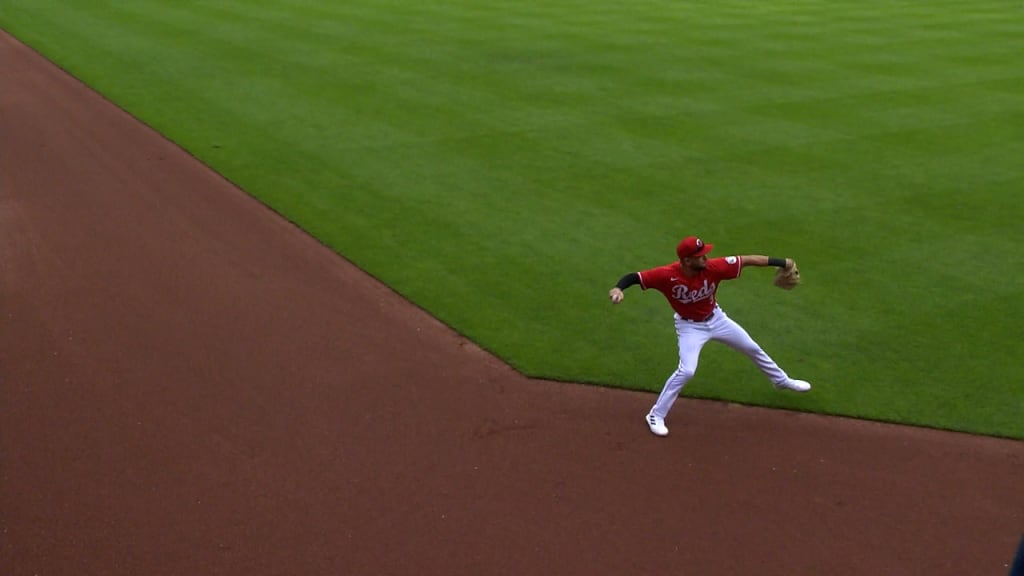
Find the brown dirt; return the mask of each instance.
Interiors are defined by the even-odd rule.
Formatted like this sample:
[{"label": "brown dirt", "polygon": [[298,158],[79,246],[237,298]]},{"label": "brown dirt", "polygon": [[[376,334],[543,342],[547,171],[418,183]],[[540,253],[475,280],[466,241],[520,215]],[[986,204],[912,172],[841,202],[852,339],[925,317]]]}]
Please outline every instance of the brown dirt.
[{"label": "brown dirt", "polygon": [[10,37],[2,35],[0,118],[0,319],[0,556],[4,575],[171,574],[435,574],[439,575],[608,574],[1005,574],[1024,526],[1024,442],[684,399],[673,412],[671,437],[652,437],[641,420],[654,395],[526,379],[422,312]]}]

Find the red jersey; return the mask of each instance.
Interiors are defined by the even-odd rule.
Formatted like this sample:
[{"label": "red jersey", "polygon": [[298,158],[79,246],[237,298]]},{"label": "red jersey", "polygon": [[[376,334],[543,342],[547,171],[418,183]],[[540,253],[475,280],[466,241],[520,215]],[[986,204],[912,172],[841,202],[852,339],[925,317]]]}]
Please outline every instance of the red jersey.
[{"label": "red jersey", "polygon": [[738,256],[707,259],[705,270],[692,277],[685,276],[680,261],[675,263],[639,272],[642,289],[652,288],[662,292],[676,313],[686,319],[702,321],[712,314],[716,306],[716,295],[718,284],[722,281],[736,278],[740,275],[743,263]]}]

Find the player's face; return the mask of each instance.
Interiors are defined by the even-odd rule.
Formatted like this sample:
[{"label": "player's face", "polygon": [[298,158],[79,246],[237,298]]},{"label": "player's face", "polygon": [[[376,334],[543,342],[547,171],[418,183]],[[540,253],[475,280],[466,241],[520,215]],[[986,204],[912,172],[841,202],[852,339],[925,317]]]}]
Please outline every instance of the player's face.
[{"label": "player's face", "polygon": [[686,263],[688,267],[694,270],[702,270],[706,268],[707,259],[707,255],[700,255],[702,256],[692,257],[686,258],[684,262]]}]

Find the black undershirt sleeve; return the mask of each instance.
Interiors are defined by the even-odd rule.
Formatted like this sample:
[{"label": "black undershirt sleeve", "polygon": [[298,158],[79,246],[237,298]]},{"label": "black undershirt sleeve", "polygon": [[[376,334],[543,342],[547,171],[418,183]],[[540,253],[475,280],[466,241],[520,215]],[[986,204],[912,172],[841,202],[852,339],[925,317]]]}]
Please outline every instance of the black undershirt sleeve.
[{"label": "black undershirt sleeve", "polygon": [[640,284],[640,278],[639,273],[635,272],[624,275],[615,286],[621,290],[624,290],[629,287],[636,284]]}]

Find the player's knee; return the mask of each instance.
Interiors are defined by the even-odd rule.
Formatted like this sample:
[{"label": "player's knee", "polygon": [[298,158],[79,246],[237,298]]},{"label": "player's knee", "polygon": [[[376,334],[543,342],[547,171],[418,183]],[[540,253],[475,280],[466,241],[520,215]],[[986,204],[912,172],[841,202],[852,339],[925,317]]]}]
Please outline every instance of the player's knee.
[{"label": "player's knee", "polygon": [[676,373],[678,377],[683,379],[688,380],[694,376],[695,372],[695,367],[690,367],[681,363],[677,367]]},{"label": "player's knee", "polygon": [[764,353],[762,349],[759,345],[754,342],[750,342],[742,345],[737,348],[739,351],[750,357],[756,357]]}]

